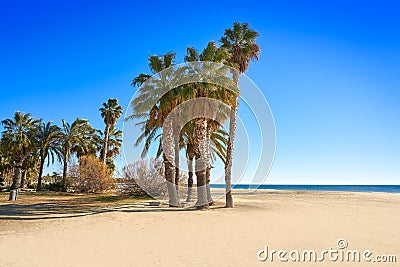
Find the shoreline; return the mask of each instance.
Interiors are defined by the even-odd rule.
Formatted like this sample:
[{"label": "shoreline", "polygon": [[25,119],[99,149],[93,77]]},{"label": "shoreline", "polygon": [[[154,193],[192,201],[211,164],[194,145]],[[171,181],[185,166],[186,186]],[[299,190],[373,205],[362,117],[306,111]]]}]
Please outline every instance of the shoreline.
[{"label": "shoreline", "polygon": [[[373,192],[396,193],[400,193],[400,185],[329,185],[293,184],[263,184],[259,185],[253,184],[237,184],[232,186],[233,189],[262,190],[278,190],[301,191],[305,191],[328,192]],[[221,189],[225,188],[225,184],[211,184],[211,189]]]}]

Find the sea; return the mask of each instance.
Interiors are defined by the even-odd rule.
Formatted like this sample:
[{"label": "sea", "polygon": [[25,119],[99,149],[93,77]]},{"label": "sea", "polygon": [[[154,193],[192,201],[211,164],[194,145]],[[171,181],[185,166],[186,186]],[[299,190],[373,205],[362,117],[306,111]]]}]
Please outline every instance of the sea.
[{"label": "sea", "polygon": [[[233,188],[238,189],[250,189],[273,190],[289,190],[312,191],[328,191],[351,192],[379,192],[396,193],[400,193],[400,185],[296,185],[264,184],[260,185],[252,184],[237,184],[232,186]],[[210,184],[210,188],[225,188],[225,184]]]}]

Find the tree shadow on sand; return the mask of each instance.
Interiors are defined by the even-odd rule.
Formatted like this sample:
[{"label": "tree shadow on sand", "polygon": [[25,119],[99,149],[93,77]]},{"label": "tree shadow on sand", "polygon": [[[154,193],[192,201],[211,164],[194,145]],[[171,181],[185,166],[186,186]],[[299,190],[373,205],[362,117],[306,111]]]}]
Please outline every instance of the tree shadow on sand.
[{"label": "tree shadow on sand", "polygon": [[[74,202],[70,200],[59,200],[52,202],[43,202],[32,204],[17,203],[7,204],[0,204],[0,220],[13,220],[18,221],[22,220],[26,221],[39,220],[45,220],[63,218],[70,218],[79,217],[112,212],[177,212],[192,211],[196,208],[192,206],[178,207],[168,207],[166,204],[154,205],[154,201],[148,200],[134,203],[112,204],[113,203],[99,206],[99,203],[93,202],[92,204],[90,199],[84,199]],[[223,208],[223,206],[214,206],[210,208],[215,209]]]}]

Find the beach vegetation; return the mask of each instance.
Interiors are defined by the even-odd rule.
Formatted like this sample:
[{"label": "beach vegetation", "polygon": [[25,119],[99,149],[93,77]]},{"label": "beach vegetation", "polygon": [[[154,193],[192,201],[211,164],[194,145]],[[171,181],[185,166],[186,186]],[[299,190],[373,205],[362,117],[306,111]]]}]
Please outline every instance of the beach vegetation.
[{"label": "beach vegetation", "polygon": [[[226,198],[226,207],[233,207],[233,200],[231,190],[234,138],[235,138],[239,90],[239,76],[247,71],[252,60],[258,60],[260,48],[256,41],[259,33],[251,28],[248,23],[234,22],[233,27],[225,30],[218,43],[210,41],[200,54],[194,47],[188,47],[184,62],[212,62],[225,64],[231,67],[232,73],[222,73],[224,68],[209,70],[199,68],[173,68],[175,64],[176,54],[171,52],[164,55],[154,55],[149,57],[150,74],[139,74],[132,80],[132,85],[139,87],[139,96],[131,102],[133,114],[126,119],[141,119],[142,133],[137,140],[135,146],[144,143],[142,157],[146,156],[152,143],[158,143],[157,157],[163,156],[170,206],[180,206],[178,187],[180,177],[179,170],[179,154],[181,149],[185,147],[189,172],[187,201],[191,201],[191,192],[193,184],[193,162],[197,181],[197,200],[196,207],[200,209],[206,208],[213,203],[209,187],[212,153],[216,154],[223,162],[225,166]],[[165,120],[173,109],[189,99],[213,98],[230,106],[230,111],[223,115],[223,121],[229,120],[229,134],[222,134],[222,124],[205,117],[199,117],[186,124],[183,129],[174,129],[174,120]],[[175,77],[184,74],[190,76],[195,76],[207,71],[225,78],[231,78],[235,90],[232,90],[201,81],[184,84],[172,89],[157,99],[156,103],[152,103],[154,96],[160,89],[169,87],[168,83],[173,84]],[[179,108],[176,117],[182,116]],[[218,138],[217,142],[210,141],[213,138]],[[206,105],[199,108],[207,109]],[[221,109],[220,113],[224,113]]]},{"label": "beach vegetation", "polygon": [[[151,161],[140,160],[123,167],[119,191],[132,195],[143,194],[143,190],[153,196],[168,194],[170,206],[181,207],[179,187],[184,184],[182,180],[184,175],[180,170],[180,151],[185,150],[188,172],[186,201],[192,201],[192,188],[196,176],[197,196],[196,208],[202,209],[213,204],[210,189],[212,163],[219,159],[224,165],[226,188],[226,207],[233,207],[233,200],[231,191],[233,158],[239,93],[239,76],[248,70],[250,62],[259,58],[260,50],[257,40],[259,33],[250,27],[248,23],[235,22],[231,28],[226,29],[218,42],[211,41],[201,50],[191,47],[187,47],[183,62],[187,63],[186,67],[178,67],[176,53],[170,52],[160,55],[150,55],[147,60],[149,72],[136,75],[132,80],[131,86],[138,87],[139,96],[131,101],[132,111],[125,120],[140,120],[136,123],[142,132],[133,145],[143,145],[142,158],[146,157],[152,145],[156,148],[154,157]],[[45,190],[87,192],[94,193],[103,192],[114,188],[115,182],[112,174],[117,171],[114,159],[119,155],[122,144],[122,132],[116,126],[123,111],[116,98],[110,98],[98,109],[105,125],[103,131],[93,128],[87,119],[77,118],[71,123],[62,120],[61,127],[53,123],[33,118],[30,113],[15,112],[14,118],[2,120],[3,129],[0,147],[0,168],[1,186],[13,189],[27,187],[34,188],[38,191]],[[203,116],[192,119],[179,128],[176,123],[185,115],[180,105],[188,100],[215,99],[230,109],[211,107],[207,104],[197,105],[193,109],[207,111],[214,110],[219,116],[218,120]],[[48,175],[43,177],[44,168],[57,161],[62,164],[62,174],[53,179]],[[202,76],[207,75],[224,82],[228,86],[221,86],[203,81]],[[183,77],[197,77],[196,82],[179,82]],[[199,64],[194,67],[187,67],[190,63],[212,62],[217,64]],[[229,129],[225,130],[222,125],[229,120]],[[160,88],[172,88],[160,95]],[[146,187],[139,190],[136,185],[142,185]],[[218,67],[227,65],[231,68]],[[174,113],[171,120],[167,118]]]}]

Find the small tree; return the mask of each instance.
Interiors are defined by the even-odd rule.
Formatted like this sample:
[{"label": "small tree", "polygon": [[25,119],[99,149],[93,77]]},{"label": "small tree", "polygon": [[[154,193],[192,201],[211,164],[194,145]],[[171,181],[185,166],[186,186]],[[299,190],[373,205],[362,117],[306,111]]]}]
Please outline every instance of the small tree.
[{"label": "small tree", "polygon": [[90,156],[82,156],[79,160],[79,165],[77,169],[72,166],[73,180],[73,185],[76,191],[80,192],[97,193],[106,191],[114,188],[115,182],[110,173],[107,167],[98,159],[98,158],[88,155]]}]

